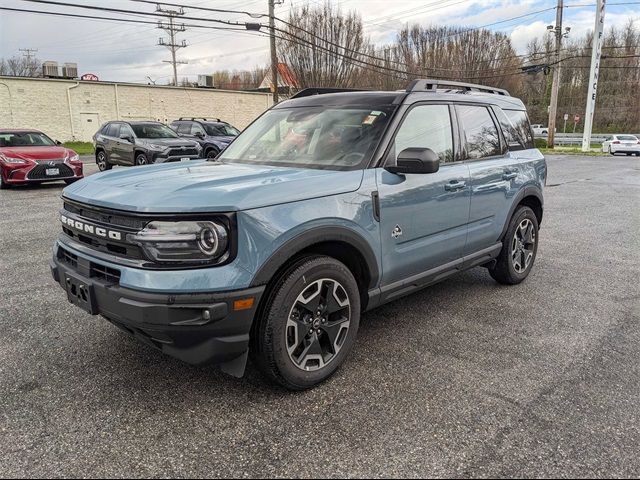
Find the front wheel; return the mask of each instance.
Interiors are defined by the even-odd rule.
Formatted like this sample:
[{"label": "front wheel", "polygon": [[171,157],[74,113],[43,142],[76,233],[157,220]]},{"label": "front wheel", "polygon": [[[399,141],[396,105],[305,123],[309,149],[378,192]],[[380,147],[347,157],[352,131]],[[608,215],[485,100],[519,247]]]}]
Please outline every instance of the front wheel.
[{"label": "front wheel", "polygon": [[529,274],[533,266],[537,252],[538,242],[538,221],[532,209],[524,206],[516,210],[510,221],[509,226],[502,242],[502,249],[496,261],[496,265],[488,271],[498,283],[512,285],[522,282]]},{"label": "front wheel", "polygon": [[219,152],[219,151],[213,148],[212,148],[207,151],[206,155],[205,155],[208,160],[212,160],[216,158],[218,156]]},{"label": "front wheel", "polygon": [[6,184],[3,178],[2,179],[2,175],[0,172],[0,190],[5,190],[10,188],[12,186],[7,183]]},{"label": "front wheel", "polygon": [[291,390],[304,390],[315,386],[327,379],[340,367],[353,347],[359,326],[360,312],[360,297],[357,283],[350,270],[345,265],[331,257],[323,256],[309,256],[297,261],[281,276],[270,292],[252,333],[250,353],[256,367],[271,380]]},{"label": "front wheel", "polygon": [[146,165],[148,164],[148,160],[146,155],[143,153],[138,153],[135,158],[135,165],[138,166]]}]

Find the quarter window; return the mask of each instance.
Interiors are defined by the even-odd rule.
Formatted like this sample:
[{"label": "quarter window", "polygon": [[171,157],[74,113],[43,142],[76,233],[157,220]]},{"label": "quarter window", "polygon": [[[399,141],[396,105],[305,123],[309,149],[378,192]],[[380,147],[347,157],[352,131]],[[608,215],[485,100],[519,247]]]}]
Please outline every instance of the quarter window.
[{"label": "quarter window", "polygon": [[393,146],[392,154],[394,162],[400,152],[408,148],[429,148],[435,152],[443,163],[452,162],[454,158],[453,153],[453,142],[450,113],[448,105],[421,105],[410,110],[403,122],[396,136]]},{"label": "quarter window", "polygon": [[[528,117],[525,111],[517,110],[507,110],[495,109],[499,112],[498,114],[501,124],[503,123],[499,113],[501,113],[505,114],[508,119],[519,142],[523,149],[529,149],[534,148],[534,142],[531,129],[529,123]],[[509,142],[510,149],[511,147],[510,140],[506,140]],[[505,131],[505,127],[503,125],[503,132]],[[506,131],[505,136],[506,138]]]},{"label": "quarter window", "polygon": [[467,157],[470,159],[477,159],[499,155],[501,154],[501,147],[499,134],[495,124],[487,108],[479,106],[459,105],[457,109],[462,125],[464,134],[466,138],[466,145]]}]

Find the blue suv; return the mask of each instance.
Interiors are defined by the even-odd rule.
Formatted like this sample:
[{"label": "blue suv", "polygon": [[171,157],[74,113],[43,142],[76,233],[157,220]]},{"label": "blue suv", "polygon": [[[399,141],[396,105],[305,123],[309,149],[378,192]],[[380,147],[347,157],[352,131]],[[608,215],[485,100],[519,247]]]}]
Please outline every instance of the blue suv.
[{"label": "blue suv", "polygon": [[204,157],[210,159],[216,158],[220,152],[224,150],[240,133],[238,129],[229,124],[218,119],[194,118],[181,118],[171,123],[171,128],[177,132],[181,137],[185,137],[198,142],[202,148]]},{"label": "blue suv", "polygon": [[328,378],[343,363],[354,345],[362,313],[473,267],[482,265],[499,284],[518,284],[531,272],[537,252],[547,170],[545,159],[533,145],[533,137],[524,104],[501,89],[451,82],[416,80],[404,91],[391,92],[306,90],[268,110],[251,125],[214,161],[204,160],[127,169],[93,175],[63,190],[62,231],[55,244],[50,270],[70,302],[95,315],[100,315],[145,343],[190,364],[218,363],[223,371],[241,377],[249,356],[265,376],[291,390],[307,389]]}]

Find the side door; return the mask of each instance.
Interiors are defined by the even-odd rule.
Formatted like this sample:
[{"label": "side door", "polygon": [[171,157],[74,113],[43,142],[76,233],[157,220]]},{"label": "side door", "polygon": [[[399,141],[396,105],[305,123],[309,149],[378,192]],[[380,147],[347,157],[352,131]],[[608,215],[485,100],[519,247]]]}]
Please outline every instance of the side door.
[{"label": "side door", "polygon": [[133,131],[128,124],[120,124],[119,139],[118,149],[121,162],[128,165],[133,165],[135,158],[135,136]]},{"label": "side door", "polygon": [[516,153],[509,149],[498,125],[494,110],[486,105],[459,104],[455,107],[460,123],[463,146],[463,156],[469,165],[471,180],[471,204],[469,220],[468,236],[464,254],[470,255],[495,245],[499,240],[510,210],[511,204],[522,184],[521,164]]},{"label": "side door", "polygon": [[382,168],[377,169],[376,176],[380,206],[381,245],[382,250],[383,290],[392,291],[401,287],[407,278],[414,277],[424,278],[430,270],[460,260],[466,240],[470,206],[469,169],[465,163],[456,162],[458,136],[453,107],[448,104],[416,104],[408,110],[390,145],[385,162],[386,166],[395,164],[398,154],[408,148],[429,148],[438,154],[441,164],[438,172],[429,174],[394,174]]},{"label": "side door", "polygon": [[120,124],[118,123],[110,123],[104,130],[103,135],[104,143],[110,163],[117,164],[121,163],[118,147],[119,140]]}]

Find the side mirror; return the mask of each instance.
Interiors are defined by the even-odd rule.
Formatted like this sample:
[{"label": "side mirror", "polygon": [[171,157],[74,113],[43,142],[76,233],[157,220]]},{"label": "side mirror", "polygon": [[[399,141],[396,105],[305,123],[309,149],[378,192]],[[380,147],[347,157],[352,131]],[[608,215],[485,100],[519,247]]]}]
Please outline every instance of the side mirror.
[{"label": "side mirror", "polygon": [[195,133],[195,136],[199,138],[204,138],[205,136],[205,134],[203,132],[199,131]]},{"label": "side mirror", "polygon": [[423,174],[434,173],[439,170],[440,162],[438,155],[432,150],[428,148],[407,148],[400,153],[397,158],[397,164],[394,166],[389,166],[385,167],[387,171],[398,174]]},{"label": "side mirror", "polygon": [[56,139],[55,144],[59,146],[63,145],[63,143],[58,140],[57,141]]},{"label": "side mirror", "polygon": [[119,138],[122,138],[120,139],[126,141],[130,143],[134,143],[134,141],[133,137],[129,136],[130,135],[126,135]]}]

